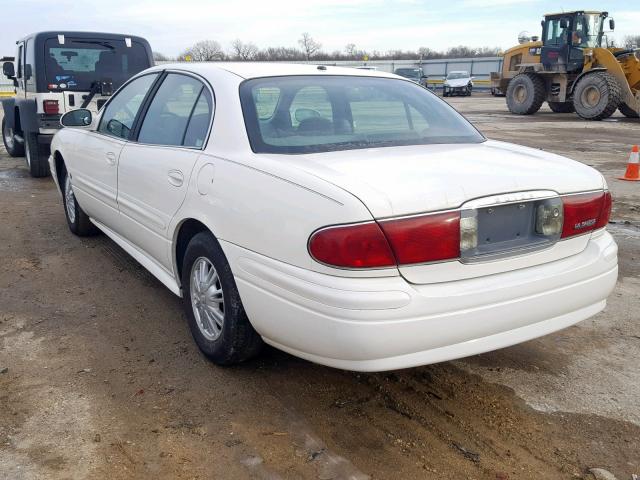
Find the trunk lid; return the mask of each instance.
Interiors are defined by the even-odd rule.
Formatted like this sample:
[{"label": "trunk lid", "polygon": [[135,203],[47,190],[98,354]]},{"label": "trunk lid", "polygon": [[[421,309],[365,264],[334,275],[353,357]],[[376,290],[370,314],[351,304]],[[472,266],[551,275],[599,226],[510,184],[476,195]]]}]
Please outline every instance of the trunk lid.
[{"label": "trunk lid", "polygon": [[[500,198],[500,202],[526,201],[530,194],[539,195],[541,190],[552,196],[603,189],[604,183],[603,176],[591,167],[563,157],[533,149],[495,141],[488,141],[481,144],[435,145],[380,148],[281,157],[283,161],[347,190],[361,200],[376,220],[460,208],[469,202],[473,204],[482,199]],[[545,263],[578,253],[585,248],[590,235],[582,235],[522,254],[472,263],[462,260],[423,265],[401,266],[400,273],[411,283],[429,283],[476,277]],[[515,234],[518,228],[510,226],[500,233]]]}]

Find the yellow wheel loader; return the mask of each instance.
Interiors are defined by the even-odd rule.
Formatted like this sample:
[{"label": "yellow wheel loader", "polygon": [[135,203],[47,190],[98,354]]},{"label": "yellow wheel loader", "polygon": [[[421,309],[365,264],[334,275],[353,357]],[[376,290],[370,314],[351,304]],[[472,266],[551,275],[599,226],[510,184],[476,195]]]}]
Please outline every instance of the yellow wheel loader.
[{"label": "yellow wheel loader", "polygon": [[537,112],[545,100],[554,112],[561,113],[576,112],[582,119],[599,120],[609,117],[618,109],[627,117],[636,118],[640,117],[640,49],[626,49],[607,46],[607,41],[603,27],[607,18],[610,30],[615,29],[615,21],[605,12],[575,11],[545,15],[542,25],[542,38],[524,42],[506,51],[501,72],[492,74],[492,89],[505,94],[508,108],[514,114],[528,115]]}]

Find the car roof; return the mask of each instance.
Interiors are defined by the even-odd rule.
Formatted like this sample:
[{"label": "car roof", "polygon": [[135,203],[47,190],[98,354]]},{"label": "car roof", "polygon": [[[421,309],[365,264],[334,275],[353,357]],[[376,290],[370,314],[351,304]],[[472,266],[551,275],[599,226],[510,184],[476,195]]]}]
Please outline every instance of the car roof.
[{"label": "car roof", "polygon": [[113,40],[125,38],[131,38],[139,41],[148,42],[143,37],[127,34],[108,32],[80,31],[71,31],[62,30],[58,31],[44,31],[31,33],[20,39],[19,41],[27,40],[31,38],[35,38],[39,39],[44,38],[55,37],[58,35],[63,35],[66,37],[72,37],[84,39],[90,39],[92,38]]},{"label": "car roof", "polygon": [[393,74],[376,70],[369,70],[346,67],[338,67],[326,65],[321,65],[268,62],[180,62],[168,64],[157,65],[153,70],[173,69],[190,71],[204,76],[221,71],[226,71],[245,79],[281,76],[310,75],[332,75],[401,78]]}]

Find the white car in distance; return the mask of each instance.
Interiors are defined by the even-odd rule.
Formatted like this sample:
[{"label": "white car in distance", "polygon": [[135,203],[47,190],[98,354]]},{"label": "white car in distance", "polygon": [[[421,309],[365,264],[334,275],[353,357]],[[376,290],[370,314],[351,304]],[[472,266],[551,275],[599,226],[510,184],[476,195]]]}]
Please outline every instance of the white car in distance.
[{"label": "white car in distance", "polygon": [[453,71],[448,73],[443,83],[443,95],[444,97],[456,95],[467,96],[471,96],[473,87],[473,79],[467,71]]},{"label": "white car in distance", "polygon": [[557,155],[487,139],[443,100],[413,82],[388,73],[323,66],[248,63],[163,65],[146,70],[125,84],[96,116],[82,109],[63,116],[64,129],[55,135],[49,164],[60,188],[69,228],[79,236],[102,230],[176,294],[182,296],[192,334],[201,350],[217,364],[232,364],[254,356],[263,342],[310,361],[344,369],[378,371],[428,364],[502,348],[568,327],[601,311],[617,279],[617,246],[606,228],[612,200],[602,175],[589,166]]}]

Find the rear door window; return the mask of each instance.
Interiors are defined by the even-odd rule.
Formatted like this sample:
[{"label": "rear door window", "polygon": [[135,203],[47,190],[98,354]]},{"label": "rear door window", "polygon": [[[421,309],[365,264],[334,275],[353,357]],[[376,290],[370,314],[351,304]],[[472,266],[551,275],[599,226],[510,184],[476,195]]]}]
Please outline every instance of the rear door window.
[{"label": "rear door window", "polygon": [[147,144],[174,146],[182,146],[187,140],[190,146],[198,147],[203,145],[208,127],[211,110],[211,106],[207,99],[208,92],[202,95],[205,88],[202,82],[190,76],[180,74],[170,73],[164,80],[151,102],[141,126],[137,141]]}]

